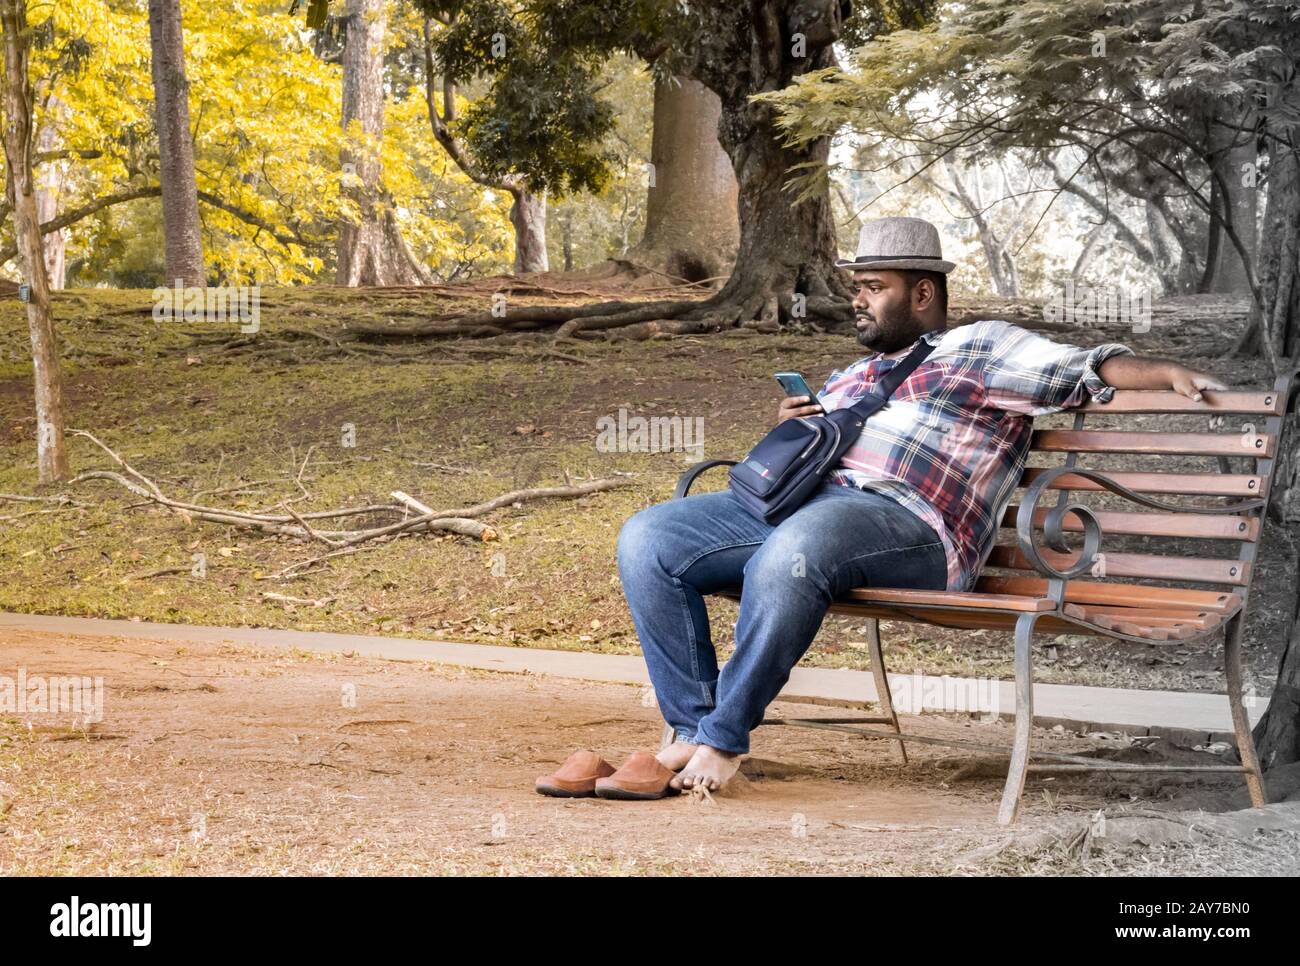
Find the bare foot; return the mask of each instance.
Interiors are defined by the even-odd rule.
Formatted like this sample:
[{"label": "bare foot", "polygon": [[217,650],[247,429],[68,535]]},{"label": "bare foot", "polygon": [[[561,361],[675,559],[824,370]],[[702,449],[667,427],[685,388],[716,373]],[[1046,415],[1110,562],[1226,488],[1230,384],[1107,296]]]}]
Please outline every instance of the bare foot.
[{"label": "bare foot", "polygon": [[700,745],[688,762],[670,782],[671,786],[677,788],[689,788],[698,785],[711,791],[719,790],[735,775],[740,766],[743,755],[722,751],[706,745]]},{"label": "bare foot", "polygon": [[657,760],[666,767],[675,772],[680,771],[691,759],[699,747],[697,744],[684,742],[679,738],[672,744],[660,750],[656,755]]}]

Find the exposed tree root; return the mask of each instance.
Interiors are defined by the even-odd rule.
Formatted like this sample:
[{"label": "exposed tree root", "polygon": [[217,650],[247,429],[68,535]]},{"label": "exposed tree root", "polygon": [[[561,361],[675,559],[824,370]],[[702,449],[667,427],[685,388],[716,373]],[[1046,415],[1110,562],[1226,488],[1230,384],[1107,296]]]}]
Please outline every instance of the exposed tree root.
[{"label": "exposed tree root", "polygon": [[[617,300],[580,305],[512,305],[495,315],[490,311],[427,318],[413,324],[361,324],[348,327],[361,338],[375,339],[456,337],[499,338],[526,333],[553,333],[554,339],[630,338],[635,339],[746,328],[771,333],[783,330],[844,331],[854,318],[851,303],[840,287],[814,277],[804,293],[766,281],[739,281],[733,278],[721,291],[706,297],[652,301]],[[1055,321],[1050,307],[1037,300],[980,297],[952,300],[948,324],[961,325],[987,319],[1002,319],[1034,330],[1071,332],[1081,323],[1101,329],[1131,327],[1133,320],[1111,318],[1103,311],[1073,309],[1075,317],[1064,322]],[[1238,325],[1249,306],[1241,298],[1162,298],[1151,305],[1151,326],[1179,324]],[[508,283],[511,291],[562,294],[563,290],[521,281]],[[499,284],[492,291],[508,290]]]},{"label": "exposed tree root", "polygon": [[542,334],[521,332],[482,337],[469,344],[464,337],[445,341],[421,342],[409,348],[391,347],[360,338],[351,332],[330,333],[298,328],[276,328],[273,335],[248,336],[231,338],[228,333],[186,333],[191,340],[190,348],[198,362],[211,358],[248,357],[290,359],[300,364],[337,355],[344,355],[367,359],[382,364],[414,361],[434,355],[447,355],[455,357],[490,356],[536,359],[552,358],[579,365],[592,365],[595,361],[545,345],[525,344]]},{"label": "exposed tree root", "polygon": [[[366,290],[360,310],[354,289],[337,298],[327,288],[303,297],[275,290],[262,308],[278,307],[279,318],[252,334],[224,326],[188,326],[170,330],[165,352],[186,351],[192,364],[238,358],[303,364],[340,357],[362,359],[381,365],[426,361],[431,355],[458,358],[498,357],[588,365],[597,360],[573,346],[587,342],[697,336],[718,332],[850,334],[851,306],[826,279],[815,275],[784,286],[766,278],[731,279],[722,290],[711,294],[696,285],[671,286],[669,299],[644,298],[644,290],[630,297],[574,305],[556,299],[617,295],[617,285],[604,286],[602,277],[580,273],[540,273],[479,279],[459,285],[377,287]],[[1060,311],[1035,300],[972,296],[952,298],[948,324],[955,326],[995,318],[1047,333],[1075,333],[1081,325],[1109,338],[1131,330],[1134,320],[1110,319],[1108,305],[1098,302],[1086,311],[1076,305],[1071,319],[1059,320]],[[1151,303],[1149,325],[1164,326],[1222,331],[1244,324],[1250,300],[1220,296],[1162,298]],[[114,339],[108,329],[69,327],[63,345],[68,356],[84,355],[103,365],[132,363],[136,349],[130,339]],[[0,358],[20,355],[27,350],[0,335]],[[463,311],[487,305],[493,294],[507,295],[504,311]],[[107,310],[106,314],[146,314],[148,307]]]},{"label": "exposed tree root", "polygon": [[[487,338],[529,331],[551,331],[557,340],[598,337],[635,338],[715,331],[745,327],[772,332],[783,326],[829,328],[851,321],[852,309],[842,285],[838,288],[826,280],[816,278],[805,293],[758,276],[746,279],[730,278],[721,290],[708,295],[706,285],[718,279],[695,283],[658,272],[665,280],[682,282],[668,290],[692,297],[649,301],[618,299],[578,305],[510,304],[490,310],[459,314],[445,313],[413,323],[349,323],[346,329],[361,339],[436,338],[456,337]],[[602,293],[581,289],[566,290],[560,285],[547,285],[531,278],[494,279],[491,287],[475,285],[472,290],[475,295],[513,293],[547,297]],[[593,273],[585,278],[597,280],[605,276]]]}]

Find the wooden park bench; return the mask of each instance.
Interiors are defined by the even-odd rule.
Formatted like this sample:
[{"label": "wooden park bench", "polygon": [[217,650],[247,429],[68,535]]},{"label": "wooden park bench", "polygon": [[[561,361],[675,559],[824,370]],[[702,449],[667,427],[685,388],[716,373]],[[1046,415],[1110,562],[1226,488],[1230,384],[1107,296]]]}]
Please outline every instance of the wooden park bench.
[{"label": "wooden park bench", "polygon": [[[970,593],[872,587],[854,590],[833,604],[830,611],[864,617],[881,716],[877,717],[766,719],[761,724],[832,729],[898,741],[906,763],[905,739],[990,752],[1007,750],[970,741],[903,734],[891,698],[879,633],[879,620],[917,622],[952,628],[1013,631],[1016,706],[1014,740],[997,821],[1004,826],[1015,821],[1027,771],[1074,772],[1097,770],[1243,773],[1254,806],[1265,805],[1261,774],[1243,701],[1241,650],[1243,624],[1292,381],[1284,376],[1271,390],[1207,392],[1199,403],[1171,391],[1116,391],[1107,404],[1092,402],[1072,410],[1073,428],[1033,431],[1030,464],[1019,482],[1019,503],[1005,508],[1001,532],[1015,542],[998,540]],[[1032,641],[1035,631],[1132,641],[1185,644],[1223,633],[1227,696],[1241,765],[1153,765],[1102,761],[1084,756],[1032,750]],[[1210,415],[1209,432],[1155,432],[1131,428],[1136,414]],[[1140,454],[1158,471],[1118,472],[1084,467],[1079,458],[1097,454]],[[694,465],[681,476],[673,498],[682,498],[702,472],[735,460],[709,460]],[[1115,494],[1124,508],[1090,508],[1074,501],[1080,493]],[[1102,534],[1141,539],[1140,552],[1102,551]],[[1170,541],[1209,541],[1221,550],[1191,556]],[[1129,429],[1085,428],[1086,420],[1103,415]],[[1188,456],[1212,460],[1211,472],[1187,472]],[[1082,548],[1071,551],[1065,534],[1082,534]],[[1245,457],[1245,473],[1234,470],[1234,457]],[[720,593],[738,601],[739,587]]]}]

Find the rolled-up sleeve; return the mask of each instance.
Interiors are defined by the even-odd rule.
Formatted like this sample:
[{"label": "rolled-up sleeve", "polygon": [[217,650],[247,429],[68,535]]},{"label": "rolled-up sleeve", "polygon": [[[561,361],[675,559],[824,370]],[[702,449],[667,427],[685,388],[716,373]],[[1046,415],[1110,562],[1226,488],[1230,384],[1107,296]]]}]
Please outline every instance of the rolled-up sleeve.
[{"label": "rolled-up sleeve", "polygon": [[1118,343],[1108,343],[1089,348],[1058,343],[1006,322],[985,322],[992,329],[987,334],[988,353],[982,369],[984,394],[988,403],[997,408],[1029,416],[1047,415],[1077,406],[1088,400],[1109,401],[1115,390],[1100,377],[1101,364],[1113,356],[1133,353],[1129,347]]}]

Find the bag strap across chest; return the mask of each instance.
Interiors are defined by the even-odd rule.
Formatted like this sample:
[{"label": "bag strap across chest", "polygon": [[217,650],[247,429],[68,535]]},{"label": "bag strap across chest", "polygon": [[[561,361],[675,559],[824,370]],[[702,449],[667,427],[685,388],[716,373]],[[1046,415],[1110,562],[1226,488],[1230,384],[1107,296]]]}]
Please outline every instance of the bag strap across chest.
[{"label": "bag strap across chest", "polygon": [[868,418],[883,408],[901,385],[933,350],[934,346],[923,337],[909,354],[883,375],[864,396],[847,409],[863,420]]}]

